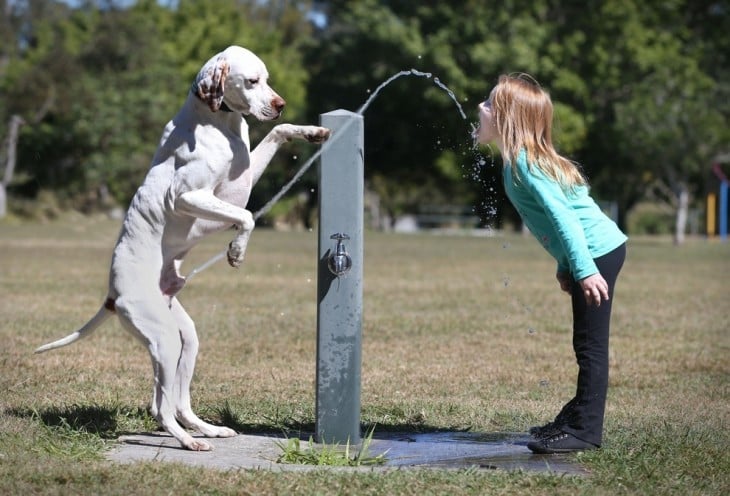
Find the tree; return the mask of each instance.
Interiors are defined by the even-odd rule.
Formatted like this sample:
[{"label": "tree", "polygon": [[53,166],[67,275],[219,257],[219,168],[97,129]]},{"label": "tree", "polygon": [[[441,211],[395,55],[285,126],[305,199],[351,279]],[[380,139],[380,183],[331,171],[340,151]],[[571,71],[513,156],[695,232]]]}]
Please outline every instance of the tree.
[{"label": "tree", "polygon": [[[296,16],[303,17],[295,2],[271,2],[271,11],[258,1],[222,0],[182,0],[173,10],[154,0],[141,0],[135,3],[108,1],[86,2],[73,9],[51,0],[19,4],[4,20],[12,29],[0,51],[0,91],[0,136],[8,135],[3,123],[17,113],[27,122],[18,139],[17,164],[22,173],[12,188],[19,194],[34,197],[41,189],[50,190],[66,205],[86,211],[113,203],[126,205],[144,176],[164,125],[181,105],[198,70],[207,59],[230,44],[240,44],[253,50],[267,62],[273,81],[289,103],[286,115],[291,119],[304,114],[306,78],[298,51],[307,28],[297,28]],[[290,160],[283,156],[270,168],[276,178],[286,177]],[[251,126],[254,144],[268,129],[267,125]]]},{"label": "tree", "polygon": [[[240,0],[181,0],[177,2],[90,0],[74,8],[58,1],[4,2],[0,28],[0,143],[9,143],[11,117],[18,114],[27,124],[18,133],[17,167],[10,193],[32,197],[41,188],[50,189],[75,208],[92,208],[99,203],[99,191],[109,190],[117,203],[125,204],[144,174],[164,123],[174,114],[188,91],[188,84],[207,58],[234,42],[252,49],[267,62],[274,86],[288,102],[285,119],[315,121],[319,114],[339,108],[357,110],[383,80],[410,68],[434,74],[432,78],[408,76],[390,84],[366,111],[366,185],[379,194],[381,205],[393,215],[427,204],[456,203],[472,205],[491,220],[513,215],[501,192],[500,157],[492,151],[493,161],[472,149],[470,126],[476,119],[475,108],[502,73],[528,72],[552,93],[556,117],[555,141],[560,151],[584,165],[596,197],[619,202],[619,224],[625,227],[626,214],[651,191],[686,191],[665,197],[684,198],[690,203],[703,184],[706,158],[727,151],[730,9],[727,0],[610,0],[582,2],[551,0],[461,0],[417,3],[403,0],[316,1],[328,21],[315,30],[306,15],[311,2]],[[294,171],[294,165],[314,150],[294,143],[279,154],[254,192],[252,207],[264,202]],[[447,94],[434,84],[436,77],[454,91],[467,116],[464,120]],[[254,144],[273,124],[252,124]],[[307,196],[315,184],[311,177],[305,177],[297,187]]]},{"label": "tree", "polygon": [[[24,55],[18,62],[27,64],[32,71],[39,71],[41,65],[47,78],[41,83],[59,95],[44,118],[24,129],[19,150],[19,160],[27,176],[25,193],[35,194],[39,188],[52,190],[66,204],[82,210],[94,209],[107,199],[106,190],[120,203],[125,203],[134,193],[136,181],[146,170],[161,129],[175,103],[164,82],[175,79],[174,74],[163,62],[162,56],[157,49],[155,12],[138,13],[135,9],[114,9],[101,10],[89,6],[70,11],[61,18],[36,18],[29,28],[33,40],[44,40],[33,53]],[[23,85],[12,85],[22,99]]]},{"label": "tree", "polygon": [[39,17],[45,19],[59,19],[66,15],[67,9],[58,6],[51,2],[40,1],[32,4],[20,4],[13,2],[2,2],[1,36],[3,42],[0,46],[0,123],[0,136],[6,136],[2,142],[4,146],[0,151],[5,154],[3,179],[0,183],[0,218],[5,217],[7,210],[7,189],[14,183],[21,127],[27,123],[37,125],[47,114],[56,101],[56,87],[48,82],[54,67],[51,63],[46,72],[35,71],[37,62],[43,59],[52,48],[52,37],[49,33],[48,25],[44,21],[36,33],[30,27],[32,19]]},{"label": "tree", "polygon": [[622,213],[628,212],[639,200],[662,200],[676,208],[675,243],[683,242],[688,208],[694,195],[702,191],[711,157],[722,151],[728,142],[728,79],[714,79],[712,74],[727,74],[727,67],[722,65],[723,57],[711,57],[714,45],[727,47],[727,32],[711,41],[703,37],[702,30],[692,26],[692,19],[700,18],[727,27],[728,14],[726,2],[707,2],[703,13],[695,2],[643,3],[626,0],[605,1],[599,13],[603,20],[591,49],[592,59],[601,62],[592,71],[600,81],[595,84],[601,89],[596,100],[601,102],[586,150],[597,162],[596,185],[619,200]]},{"label": "tree", "polygon": [[[452,2],[424,2],[417,5],[405,1],[325,2],[331,21],[313,52],[312,67],[320,74],[310,91],[327,106],[336,100],[354,106],[353,90],[372,87],[378,79],[416,63],[419,69],[437,74],[454,89],[460,100],[470,107],[483,98],[500,73],[528,72],[550,91],[555,105],[558,150],[582,163],[597,197],[616,200],[619,205],[619,224],[625,227],[626,213],[647,195],[648,178],[677,188],[686,183],[689,192],[702,189],[702,174],[695,173],[705,158],[722,151],[727,119],[727,104],[729,8],[727,1],[670,1],[605,0],[600,2],[564,2],[555,0],[483,2],[465,0]],[[389,199],[411,204],[438,197],[440,192],[472,202],[481,192],[466,192],[455,174],[442,174],[459,167],[444,167],[446,150],[435,150],[428,144],[440,141],[457,161],[466,159],[457,137],[464,127],[452,111],[443,106],[442,95],[420,93],[408,82],[409,89],[389,88],[387,97],[398,105],[378,104],[366,117],[366,176],[379,177],[380,188]],[[682,104],[696,115],[664,121],[661,95],[680,97],[693,96]],[[658,169],[648,157],[656,157],[663,141],[689,146],[680,160],[677,150],[664,158],[665,166]],[[434,183],[420,176],[425,170]],[[637,131],[638,119],[643,121],[643,128]]]},{"label": "tree", "polygon": [[17,114],[11,117],[8,127],[7,142],[6,141],[5,152],[6,156],[3,175],[0,181],[0,220],[7,215],[7,187],[12,183],[16,162],[16,153],[19,129],[26,122]]},{"label": "tree", "polygon": [[[387,88],[365,114],[366,178],[368,185],[380,195],[381,205],[393,215],[403,211],[415,211],[423,203],[449,203],[472,204],[490,223],[500,216],[487,212],[502,210],[500,170],[473,150],[470,133],[477,102],[483,100],[499,75],[505,72],[526,71],[541,79],[555,77],[556,63],[541,54],[554,34],[554,26],[547,21],[547,2],[522,1],[490,2],[467,1],[422,3],[370,0],[361,2],[326,2],[329,23],[309,52],[309,65],[317,74],[309,90],[315,108],[338,108],[357,109],[379,83],[395,73],[412,68],[431,73],[453,90],[468,116],[464,119],[444,92],[427,80],[398,81]],[[580,148],[587,129],[582,117],[568,102],[557,106],[556,112],[563,123],[559,135],[563,149],[571,151]],[[566,92],[578,78],[565,76],[562,86]]]},{"label": "tree", "polygon": [[723,115],[721,107],[721,94],[711,78],[701,73],[691,59],[682,58],[671,65],[666,66],[636,85],[631,99],[616,106],[617,125],[621,132],[622,142],[633,151],[635,160],[645,164],[645,183],[653,198],[665,201],[675,209],[674,242],[680,245],[684,240],[688,211],[692,197],[702,192],[703,182],[712,159],[729,140],[727,114]]}]

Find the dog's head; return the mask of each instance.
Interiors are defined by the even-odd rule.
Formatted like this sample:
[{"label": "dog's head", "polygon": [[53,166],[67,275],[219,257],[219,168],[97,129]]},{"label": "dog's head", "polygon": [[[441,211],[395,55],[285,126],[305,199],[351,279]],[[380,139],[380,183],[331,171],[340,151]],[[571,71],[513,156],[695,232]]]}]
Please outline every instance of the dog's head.
[{"label": "dog's head", "polygon": [[236,46],[232,46],[212,57],[202,68],[196,78],[193,88],[199,98],[205,102],[213,112],[218,111],[225,100],[225,105],[233,111],[247,115],[252,115],[260,121],[278,119],[286,103],[268,84],[268,72],[263,61],[249,50]]}]

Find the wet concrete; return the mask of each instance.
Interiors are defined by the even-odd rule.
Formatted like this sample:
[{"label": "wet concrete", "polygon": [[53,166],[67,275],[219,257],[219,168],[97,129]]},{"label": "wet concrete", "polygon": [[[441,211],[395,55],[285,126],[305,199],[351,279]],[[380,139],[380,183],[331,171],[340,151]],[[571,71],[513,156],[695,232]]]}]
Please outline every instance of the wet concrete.
[{"label": "wet concrete", "polygon": [[[375,456],[385,453],[385,465],[349,468],[343,470],[383,470],[429,468],[452,469],[462,468],[516,470],[574,475],[586,475],[587,471],[568,456],[556,455],[534,455],[525,447],[531,437],[523,433],[492,433],[486,434],[463,432],[438,432],[434,433],[376,433],[369,445],[368,456]],[[278,471],[302,471],[324,468],[310,465],[281,464],[276,461],[283,449],[278,444],[286,442],[285,438],[262,435],[240,435],[232,438],[210,439],[215,449],[209,452],[193,452],[182,449],[175,439],[164,433],[144,433],[120,437],[118,444],[106,455],[109,460],[119,463],[131,463],[140,461],[157,462],[171,462],[223,470],[238,469],[258,469]],[[307,445],[308,435],[302,442],[303,447]]]},{"label": "wet concrete", "polygon": [[576,475],[584,475],[588,472],[568,456],[556,455],[535,455],[525,446],[531,439],[530,434],[519,433],[435,432],[437,433],[380,435],[372,441],[370,451],[374,454],[386,451],[388,460],[386,466],[411,467],[473,468],[534,471]]}]

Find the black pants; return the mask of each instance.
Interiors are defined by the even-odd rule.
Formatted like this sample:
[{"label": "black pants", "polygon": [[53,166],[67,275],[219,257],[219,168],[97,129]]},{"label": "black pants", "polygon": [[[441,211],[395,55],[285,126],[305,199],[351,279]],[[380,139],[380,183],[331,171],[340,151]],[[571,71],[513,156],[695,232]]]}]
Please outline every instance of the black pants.
[{"label": "black pants", "polygon": [[573,316],[573,345],[579,369],[576,396],[563,409],[561,413],[566,423],[561,429],[584,441],[600,446],[602,442],[603,423],[608,385],[609,361],[609,330],[614,288],[619,273],[623,265],[627,247],[623,244],[611,252],[595,260],[598,270],[608,284],[610,300],[602,302],[600,306],[588,305],[579,283],[574,281],[571,289]]}]

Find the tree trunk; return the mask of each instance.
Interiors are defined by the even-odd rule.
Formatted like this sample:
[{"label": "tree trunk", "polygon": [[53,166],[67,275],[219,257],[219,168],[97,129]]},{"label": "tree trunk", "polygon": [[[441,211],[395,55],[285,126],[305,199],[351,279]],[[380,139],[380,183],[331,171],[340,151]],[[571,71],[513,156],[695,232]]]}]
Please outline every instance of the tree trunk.
[{"label": "tree trunk", "polygon": [[0,219],[4,218],[7,214],[7,208],[6,189],[4,185],[5,184],[0,183]]},{"label": "tree trunk", "polygon": [[674,245],[681,245],[685,241],[686,223],[687,225],[689,202],[689,192],[687,186],[684,184],[680,184],[678,194],[677,192],[678,200],[678,205],[676,215],[675,224]]},{"label": "tree trunk", "polygon": [[5,169],[2,180],[0,182],[0,218],[4,218],[7,213],[7,186],[11,183],[14,173],[16,162],[16,153],[20,127],[24,124],[24,120],[18,115],[13,115],[10,120],[8,128],[9,128],[6,146],[6,160]]}]

